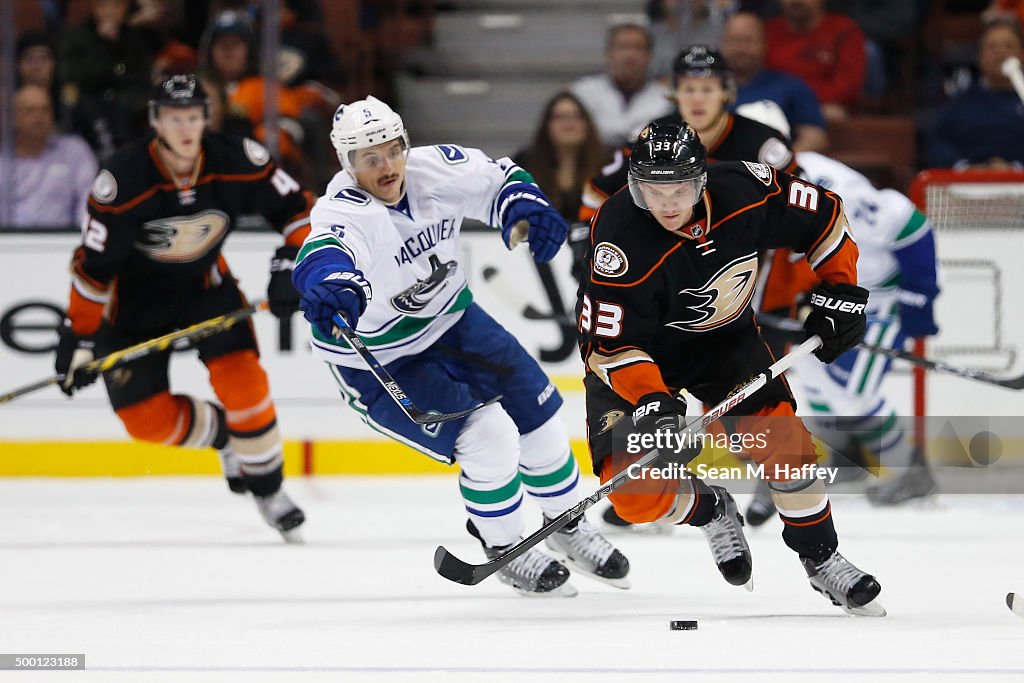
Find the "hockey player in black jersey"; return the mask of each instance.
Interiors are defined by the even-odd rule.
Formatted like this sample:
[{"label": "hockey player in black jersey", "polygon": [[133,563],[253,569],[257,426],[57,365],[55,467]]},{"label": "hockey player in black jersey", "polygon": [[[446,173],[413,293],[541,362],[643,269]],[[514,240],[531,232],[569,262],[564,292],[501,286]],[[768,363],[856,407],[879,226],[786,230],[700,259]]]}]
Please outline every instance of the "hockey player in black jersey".
[{"label": "hockey player in black jersey", "polygon": [[[656,120],[658,124],[670,123],[678,125],[684,120],[697,131],[706,148],[709,162],[754,160],[787,172],[793,172],[796,166],[789,140],[783,133],[758,121],[730,113],[728,107],[735,97],[735,86],[724,57],[717,51],[707,46],[697,45],[682,50],[676,58],[673,68],[673,85],[677,111]],[[579,220],[588,222],[607,198],[627,184],[629,146],[617,151],[612,162],[584,186]]]},{"label": "hockey player in black jersey", "polygon": [[[581,286],[577,309],[585,377],[588,436],[595,471],[604,482],[643,455],[628,447],[630,434],[679,429],[686,405],[675,397],[685,389],[707,404],[716,404],[774,361],[758,330],[750,304],[758,274],[758,253],[774,248],[789,248],[804,255],[822,281],[810,298],[814,307],[804,326],[824,342],[814,355],[827,364],[858,342],[864,334],[867,291],[856,286],[856,251],[838,195],[763,164],[749,162],[706,165],[706,151],[690,126],[652,122],[641,134],[630,156],[628,188],[610,197],[593,221],[587,254],[588,276]],[[799,556],[813,587],[851,614],[884,615],[875,599],[881,590],[877,581],[837,553],[838,542],[823,481],[816,476],[812,438],[794,413],[795,401],[781,377],[729,412],[734,433],[745,437],[745,449],[770,482],[774,501],[784,522],[783,539]],[[716,563],[728,582],[739,586],[750,582],[752,563],[736,504],[726,490],[692,477],[678,479],[635,479],[609,497],[617,513],[627,521],[692,525],[704,530]]]},{"label": "hockey player in black jersey", "polygon": [[[208,132],[209,101],[196,77],[177,75],[163,80],[150,100],[150,119],[156,135],[116,154],[99,173],[92,188],[81,246],[74,252],[68,319],[60,332],[55,371],[67,378],[61,388],[68,395],[97,379],[81,368],[96,357],[228,312],[247,305],[220,250],[240,213],[261,213],[285,236],[272,262],[268,298],[272,312],[282,317],[298,310],[299,295],[291,284],[291,264],[309,230],[309,213],[315,198],[271,161],[266,149],[253,140],[231,138]],[[130,435],[139,440],[183,447],[217,448],[230,488],[237,493],[251,492],[265,521],[292,540],[305,515],[282,490],[282,443],[265,373],[260,364],[252,325],[238,325],[195,344],[205,366],[220,404],[170,392],[168,376],[169,352],[151,354],[103,376],[111,404]]]},{"label": "hockey player in black jersey", "polygon": [[[684,49],[677,55],[673,68],[674,95],[678,108],[676,112],[656,120],[658,124],[682,125],[683,117],[705,143],[709,162],[754,160],[782,171],[794,172],[796,166],[788,138],[780,131],[759,121],[730,113],[728,107],[735,97],[735,83],[724,57],[709,46],[696,45]],[[762,270],[769,276],[762,278],[760,297],[766,311],[788,315],[786,305],[794,299],[793,287],[802,292],[813,286],[814,277],[807,266],[791,265],[788,250],[761,253]],[[585,185],[579,218],[588,224],[603,202],[627,183],[628,151],[616,154],[615,161]],[[581,261],[589,232],[586,225],[577,224],[571,232],[570,241],[574,255],[574,271],[579,280],[585,275]],[[607,508],[602,515],[604,522],[615,528],[631,526],[616,515],[613,508]]]}]

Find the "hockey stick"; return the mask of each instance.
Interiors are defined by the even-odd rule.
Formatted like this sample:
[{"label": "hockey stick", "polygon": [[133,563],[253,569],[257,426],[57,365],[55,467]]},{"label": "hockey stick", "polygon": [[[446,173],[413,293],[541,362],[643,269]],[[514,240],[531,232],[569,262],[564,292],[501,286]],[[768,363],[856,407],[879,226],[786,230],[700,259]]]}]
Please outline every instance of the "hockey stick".
[{"label": "hockey stick", "polygon": [[[928,370],[959,376],[968,379],[1017,391],[1024,389],[1024,375],[1008,378],[999,378],[984,372],[952,365],[897,349],[888,348],[862,342],[856,347],[893,358],[906,361]],[[799,321],[770,314],[758,313],[755,318],[761,323],[785,332],[804,333],[804,329]]]},{"label": "hockey stick", "polygon": [[[266,300],[259,300],[246,307],[197,323],[188,327],[114,352],[102,358],[92,361],[81,368],[85,372],[101,374],[153,353],[166,350],[176,341],[186,339],[191,343],[225,331],[239,322],[247,319],[256,313],[268,309]],[[61,383],[66,379],[66,375],[55,375],[0,395],[0,405],[43,388]]]},{"label": "hockey stick", "polygon": [[[510,550],[499,557],[483,564],[476,565],[465,562],[451,553],[443,546],[438,546],[434,555],[434,568],[442,576],[451,581],[466,585],[476,585],[505,566],[554,533],[630,480],[630,472],[635,472],[657,461],[663,455],[655,448],[647,453],[629,467],[620,472],[593,493],[547,523],[531,535],[513,546]],[[712,423],[765,386],[768,382],[780,376],[798,360],[808,355],[820,346],[822,340],[817,336],[813,336],[770,366],[763,372],[699,418],[695,418],[679,432],[679,438],[685,439]]]},{"label": "hockey stick", "polygon": [[1001,71],[1010,81],[1019,99],[1024,103],[1024,73],[1022,70],[1021,60],[1015,56],[1011,56],[1003,61],[1001,65]]},{"label": "hockey stick", "polygon": [[425,425],[446,422],[464,417],[480,409],[495,403],[504,397],[500,394],[470,409],[451,413],[425,412],[419,409],[407,396],[400,386],[367,348],[363,341],[340,314],[334,314],[333,320],[338,336],[343,337],[362,359],[376,379],[409,418],[416,423]]}]

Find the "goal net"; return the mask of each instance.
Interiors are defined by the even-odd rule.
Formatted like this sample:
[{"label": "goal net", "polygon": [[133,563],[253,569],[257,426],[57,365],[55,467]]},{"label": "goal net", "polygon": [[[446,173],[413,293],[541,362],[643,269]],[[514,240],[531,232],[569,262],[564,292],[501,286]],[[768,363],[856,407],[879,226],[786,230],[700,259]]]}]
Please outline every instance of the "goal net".
[{"label": "goal net", "polygon": [[[927,343],[927,355],[954,364],[1002,375],[1017,369],[1024,329],[1017,320],[1024,318],[1015,304],[1024,284],[1024,171],[975,171],[929,170],[918,173],[911,186],[911,198],[928,218],[935,232],[942,291],[936,303],[936,318],[942,332]],[[924,372],[915,372],[915,414],[924,415],[925,395],[930,405],[940,399],[932,387],[935,375],[929,377],[926,392]],[[956,414],[948,408],[929,405],[930,414]],[[960,382],[952,391],[970,391],[969,383]],[[918,353],[926,350],[919,344]]]}]

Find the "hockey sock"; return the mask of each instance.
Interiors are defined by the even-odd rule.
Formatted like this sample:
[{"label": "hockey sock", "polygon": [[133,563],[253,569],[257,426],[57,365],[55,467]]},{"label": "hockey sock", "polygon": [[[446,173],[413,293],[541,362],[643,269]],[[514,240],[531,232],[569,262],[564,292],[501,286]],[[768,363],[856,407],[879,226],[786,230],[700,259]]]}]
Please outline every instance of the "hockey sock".
[{"label": "hockey sock", "polygon": [[556,416],[537,429],[520,437],[520,457],[519,472],[526,492],[536,500],[547,518],[554,518],[581,500],[580,474],[578,465],[570,449],[568,436],[561,420]]},{"label": "hockey sock", "polygon": [[783,533],[783,541],[802,558],[812,560],[817,564],[828,558],[837,548],[838,540],[831,514],[831,509],[823,480],[815,478],[801,480],[779,481],[769,481],[772,497],[784,524]]},{"label": "hockey sock", "polygon": [[702,480],[696,477],[692,477],[687,480],[680,480],[679,485],[680,491],[677,496],[675,505],[665,518],[657,521],[664,523],[693,526],[698,527],[706,525],[713,517],[717,500],[715,492]]},{"label": "hockey sock", "polygon": [[469,416],[456,441],[455,456],[461,468],[459,480],[460,490],[469,519],[487,546],[500,547],[516,542],[521,537],[525,524],[521,507],[523,499],[522,482],[518,471],[519,455],[519,433],[511,419],[498,405],[492,405],[475,412]]},{"label": "hockey sock", "polygon": [[283,481],[283,464],[278,464],[275,469],[258,474],[251,474],[243,470],[243,476],[248,490],[252,492],[254,496],[265,497],[274,494],[281,488]]}]

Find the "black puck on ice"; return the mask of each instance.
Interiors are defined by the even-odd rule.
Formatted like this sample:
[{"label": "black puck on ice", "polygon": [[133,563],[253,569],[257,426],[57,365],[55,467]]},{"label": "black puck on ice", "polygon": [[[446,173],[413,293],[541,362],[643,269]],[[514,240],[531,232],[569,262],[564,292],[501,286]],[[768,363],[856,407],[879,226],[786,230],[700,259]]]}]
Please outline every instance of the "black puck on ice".
[{"label": "black puck on ice", "polygon": [[670,623],[670,630],[697,630],[698,626],[698,622],[689,620],[672,620]]}]

